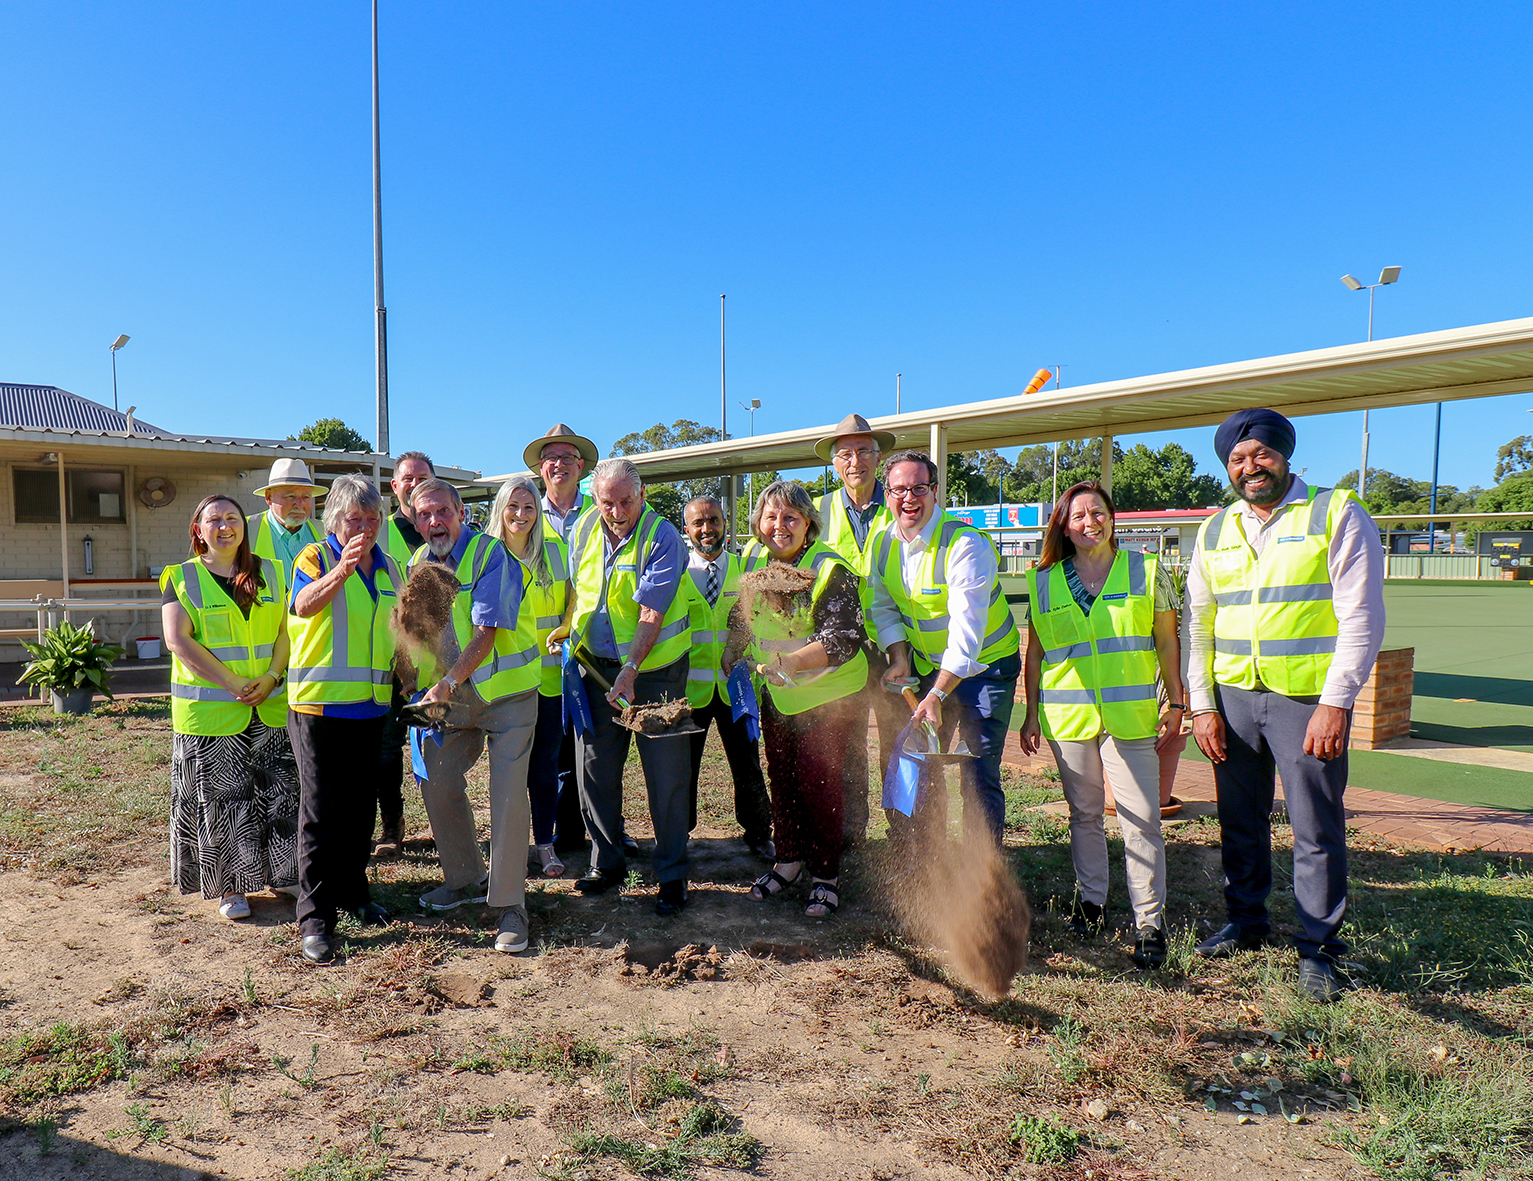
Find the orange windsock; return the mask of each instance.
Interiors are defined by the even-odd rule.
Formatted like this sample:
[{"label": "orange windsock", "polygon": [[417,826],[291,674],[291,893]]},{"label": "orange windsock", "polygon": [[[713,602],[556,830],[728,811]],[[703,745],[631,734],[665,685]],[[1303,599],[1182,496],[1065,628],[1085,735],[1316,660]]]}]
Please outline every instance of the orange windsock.
[{"label": "orange windsock", "polygon": [[1054,376],[1052,370],[1045,368],[1040,368],[1022,391],[1024,395],[1031,394],[1042,389]]}]

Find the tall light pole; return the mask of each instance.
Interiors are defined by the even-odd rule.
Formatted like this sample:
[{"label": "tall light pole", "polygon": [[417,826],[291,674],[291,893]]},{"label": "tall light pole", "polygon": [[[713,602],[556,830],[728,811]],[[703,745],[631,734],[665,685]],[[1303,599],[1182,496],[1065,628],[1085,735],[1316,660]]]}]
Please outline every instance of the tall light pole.
[{"label": "tall light pole", "polygon": [[901,414],[901,382],[902,374],[896,373],[896,414]]},{"label": "tall light pole", "polygon": [[[762,406],[759,399],[751,399],[748,403],[744,402],[738,403],[750,414],[749,425],[750,438],[754,436],[754,411]],[[747,495],[748,509],[754,504],[753,472],[747,474],[748,484],[748,491]]]},{"label": "tall light pole", "polygon": [[118,394],[115,361],[116,352],[127,344],[130,338],[125,334],[120,334],[110,347],[113,387],[114,411],[118,409]]},{"label": "tall light pole", "polygon": [[[1401,270],[1400,266],[1389,266],[1382,269],[1378,282],[1371,285],[1364,285],[1349,273],[1341,277],[1341,281],[1350,289],[1355,291],[1367,289],[1369,295],[1368,342],[1373,340],[1374,294],[1376,288],[1397,282]],[[1363,413],[1363,426],[1361,456],[1357,492],[1360,500],[1364,498],[1368,463],[1369,439],[1369,413],[1366,408]]]},{"label": "tall light pole", "polygon": [[[726,313],[725,306],[726,294],[720,294],[720,373],[721,441],[727,441],[727,378],[726,355]],[[735,499],[734,490],[735,480],[733,472],[727,472],[726,476],[725,495],[726,515],[729,526],[729,533],[725,541],[732,539],[735,527]]]},{"label": "tall light pole", "polygon": [[383,280],[381,189],[381,150],[379,104],[378,11],[378,0],[372,2],[372,94],[373,204],[375,294],[376,392],[377,452],[384,455],[390,454],[386,328],[386,314]]}]

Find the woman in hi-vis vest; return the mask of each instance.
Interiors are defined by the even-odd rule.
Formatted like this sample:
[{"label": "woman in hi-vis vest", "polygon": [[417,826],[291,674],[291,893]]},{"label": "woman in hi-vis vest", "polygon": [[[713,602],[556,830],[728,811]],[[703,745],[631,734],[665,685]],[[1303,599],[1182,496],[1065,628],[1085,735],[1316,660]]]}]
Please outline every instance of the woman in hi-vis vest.
[{"label": "woman in hi-vis vest", "polygon": [[[742,555],[742,595],[730,618],[731,639],[721,662],[726,674],[744,650],[766,683],[760,709],[776,840],[777,863],[751,887],[751,897],[760,902],[808,879],[807,917],[828,919],[839,907],[838,876],[844,833],[844,762],[868,668],[858,578],[841,556],[817,540],[822,526],[815,504],[801,484],[778,480],[763,490],[751,514],[753,537]],[[772,564],[803,570],[802,590],[746,592],[746,578]]]},{"label": "woman in hi-vis vest", "polygon": [[[1165,847],[1161,831],[1159,750],[1180,732],[1186,708],[1181,677],[1175,594],[1155,555],[1118,549],[1114,536],[1114,509],[1109,493],[1095,480],[1072,485],[1053,507],[1037,567],[1028,573],[1030,616],[1025,672],[1026,717],[1019,736],[1023,750],[1032,755],[1045,737],[1054,753],[1070,812],[1071,849],[1078,891],[1070,923],[1083,936],[1103,928],[1109,876],[1104,820],[1106,778],[1110,779],[1125,844],[1126,877],[1137,933],[1131,959],[1142,969],[1164,964]],[[1168,696],[1167,713],[1160,715],[1157,672]]]},{"label": "woman in hi-vis vest", "polygon": [[298,775],[286,728],[287,702],[282,688],[289,655],[284,581],[274,563],[254,557],[248,544],[243,508],[230,496],[211,495],[195,508],[190,524],[191,558],[180,565],[166,567],[161,577],[163,629],[172,659],[172,696],[171,873],[181,893],[220,899],[220,913],[231,920],[250,916],[248,894],[267,889],[296,894]]}]

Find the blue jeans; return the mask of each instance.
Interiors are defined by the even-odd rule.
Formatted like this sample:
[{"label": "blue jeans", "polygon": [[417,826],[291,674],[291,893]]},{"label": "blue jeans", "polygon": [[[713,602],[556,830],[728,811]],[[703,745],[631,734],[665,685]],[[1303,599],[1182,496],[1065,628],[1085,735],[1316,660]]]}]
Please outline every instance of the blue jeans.
[{"label": "blue jeans", "polygon": [[[960,761],[966,827],[973,828],[981,818],[998,843],[1004,831],[1005,799],[1000,780],[1001,757],[1012,714],[1015,691],[1021,668],[1020,654],[1013,654],[996,661],[979,674],[962,680],[943,706],[942,738],[944,749],[948,749],[954,727],[976,757]],[[919,692],[924,696],[936,682],[936,669],[920,678]],[[940,806],[945,820],[945,797],[938,793],[932,797],[935,806]],[[971,815],[971,801],[977,801],[979,813]]]}]

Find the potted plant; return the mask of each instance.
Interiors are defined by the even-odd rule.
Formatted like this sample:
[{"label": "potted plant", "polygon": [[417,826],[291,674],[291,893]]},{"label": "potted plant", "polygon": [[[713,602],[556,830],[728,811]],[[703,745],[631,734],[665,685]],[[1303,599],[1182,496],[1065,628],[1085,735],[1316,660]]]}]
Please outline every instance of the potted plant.
[{"label": "potted plant", "polygon": [[33,658],[21,672],[20,682],[35,686],[39,692],[48,691],[56,714],[82,715],[90,711],[92,698],[97,691],[109,698],[114,697],[107,683],[113,661],[124,653],[119,646],[99,642],[95,633],[93,620],[82,627],[76,627],[66,619],[44,634],[40,643],[22,642]]}]

